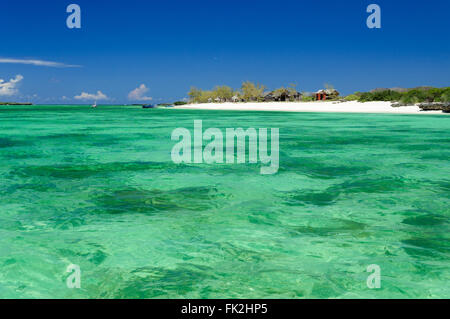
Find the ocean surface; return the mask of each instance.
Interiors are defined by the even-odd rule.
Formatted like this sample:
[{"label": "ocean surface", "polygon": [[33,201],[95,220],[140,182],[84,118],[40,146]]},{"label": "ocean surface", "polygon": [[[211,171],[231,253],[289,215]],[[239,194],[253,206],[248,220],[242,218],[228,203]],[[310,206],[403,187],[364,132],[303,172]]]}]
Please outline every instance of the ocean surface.
[{"label": "ocean surface", "polygon": [[[204,111],[166,109],[144,110],[136,107],[40,106],[0,106],[0,298],[450,298],[450,117],[438,115],[401,115]],[[260,164],[174,164],[171,160],[171,132],[178,127],[193,128],[193,121],[203,119],[203,128],[280,128],[280,169],[276,175],[260,175]],[[66,284],[70,263],[81,267],[81,289],[69,289]],[[381,289],[369,289],[367,266],[379,265],[381,272]]]}]

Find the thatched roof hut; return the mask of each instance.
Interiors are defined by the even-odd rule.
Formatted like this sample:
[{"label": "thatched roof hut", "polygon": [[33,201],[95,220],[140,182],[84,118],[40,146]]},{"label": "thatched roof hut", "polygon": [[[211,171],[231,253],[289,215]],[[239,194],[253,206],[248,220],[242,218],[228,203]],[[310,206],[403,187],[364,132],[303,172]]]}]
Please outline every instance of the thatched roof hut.
[{"label": "thatched roof hut", "polygon": [[265,92],[263,95],[263,100],[267,102],[269,102],[274,101],[273,92]]},{"label": "thatched roof hut", "polygon": [[337,90],[333,89],[322,89],[324,90],[320,90],[315,93],[316,99],[317,100],[328,100],[337,98],[340,94]]},{"label": "thatched roof hut", "polygon": [[232,102],[235,103],[239,102],[242,100],[238,97],[240,96],[234,95],[231,99]]},{"label": "thatched roof hut", "polygon": [[301,98],[301,93],[297,92],[295,89],[289,88],[281,88],[270,92],[266,92],[263,96],[264,101],[270,102],[271,101],[299,101]]}]

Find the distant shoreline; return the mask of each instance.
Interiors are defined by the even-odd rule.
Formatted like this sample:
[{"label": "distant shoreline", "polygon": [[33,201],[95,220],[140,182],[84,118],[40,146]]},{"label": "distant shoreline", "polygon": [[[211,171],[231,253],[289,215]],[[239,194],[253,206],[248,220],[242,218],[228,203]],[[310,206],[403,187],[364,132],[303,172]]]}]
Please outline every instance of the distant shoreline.
[{"label": "distant shoreline", "polygon": [[338,102],[326,101],[328,102],[264,102],[254,103],[250,102],[244,103],[216,103],[190,104],[173,107],[176,109],[209,110],[224,110],[247,111],[269,111],[292,112],[315,112],[338,113],[373,113],[396,114],[439,114],[446,115],[446,113],[439,111],[421,111],[419,106],[412,106],[392,107],[392,102],[382,102],[378,101],[361,103],[356,101]]},{"label": "distant shoreline", "polygon": [[[168,107],[156,107],[155,109],[201,110],[240,111],[259,111],[282,112],[328,113],[342,113],[403,114],[438,115],[450,115],[450,112],[434,110],[422,110],[418,105],[402,106],[392,106],[394,102],[376,101],[369,102],[347,101],[317,101],[313,102],[244,102],[234,103],[230,102],[220,103],[206,103],[194,104],[176,105]],[[0,104],[0,106],[33,106],[38,108],[41,106],[81,107],[82,106],[91,109],[91,105],[85,104],[24,104],[20,103],[16,104]],[[107,107],[125,107],[136,108],[141,105],[117,104],[107,104],[103,105],[98,105],[98,108]]]},{"label": "distant shoreline", "polygon": [[30,106],[34,104],[28,102],[24,103],[16,102],[0,102],[0,105],[6,106],[10,105],[12,106],[17,105],[15,106],[25,105]]}]

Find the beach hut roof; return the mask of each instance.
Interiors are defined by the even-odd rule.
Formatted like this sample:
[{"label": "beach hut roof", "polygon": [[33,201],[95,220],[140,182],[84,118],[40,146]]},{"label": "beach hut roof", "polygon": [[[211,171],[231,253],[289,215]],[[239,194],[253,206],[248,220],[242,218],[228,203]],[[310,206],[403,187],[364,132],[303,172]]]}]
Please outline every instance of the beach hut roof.
[{"label": "beach hut roof", "polygon": [[317,90],[316,94],[323,94],[332,95],[338,93],[340,93],[335,89],[322,89],[318,91]]}]

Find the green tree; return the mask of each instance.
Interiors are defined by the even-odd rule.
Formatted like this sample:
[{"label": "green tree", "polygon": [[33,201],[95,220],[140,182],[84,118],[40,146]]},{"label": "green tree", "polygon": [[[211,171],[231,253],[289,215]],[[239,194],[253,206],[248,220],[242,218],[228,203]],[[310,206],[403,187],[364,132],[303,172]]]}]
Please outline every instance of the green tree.
[{"label": "green tree", "polygon": [[419,99],[415,96],[413,95],[409,95],[405,94],[401,97],[400,101],[401,103],[409,105],[413,105],[417,103],[419,103]]},{"label": "green tree", "polygon": [[306,102],[316,101],[315,100],[315,96],[313,94],[306,92],[302,92],[301,101]]},{"label": "green tree", "polygon": [[201,103],[200,100],[200,98],[202,94],[202,90],[198,89],[195,87],[191,87],[190,91],[188,93],[189,98],[191,103]]},{"label": "green tree", "polygon": [[347,101],[357,101],[359,98],[359,96],[355,94],[351,94],[347,96],[344,99]]},{"label": "green tree", "polygon": [[325,83],[324,86],[327,90],[334,90],[334,86],[333,85],[329,83]]},{"label": "green tree", "polygon": [[289,97],[290,95],[290,100],[293,101],[294,101],[294,96],[298,93],[296,88],[297,86],[297,84],[295,84],[291,83],[287,89],[288,93]]},{"label": "green tree", "polygon": [[285,88],[286,87],[282,87],[277,89],[272,92],[273,96],[276,100],[280,100],[282,96],[288,96],[289,94],[289,89]]},{"label": "green tree", "polygon": [[446,102],[446,103],[450,102],[450,88],[446,88],[441,96],[441,98],[440,98],[442,102]]},{"label": "green tree", "polygon": [[230,101],[234,94],[234,90],[230,87],[225,85],[223,86],[216,86],[213,92],[214,92],[214,99],[218,98],[222,101]]},{"label": "green tree", "polygon": [[256,86],[253,82],[247,81],[242,84],[241,90],[242,92],[242,98],[246,101],[257,101],[262,99],[264,91],[266,87],[262,85],[258,84]]},{"label": "green tree", "polygon": [[199,99],[199,103],[207,103],[214,102],[215,96],[213,91],[202,91],[200,96]]}]

